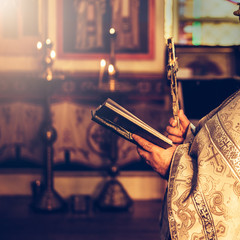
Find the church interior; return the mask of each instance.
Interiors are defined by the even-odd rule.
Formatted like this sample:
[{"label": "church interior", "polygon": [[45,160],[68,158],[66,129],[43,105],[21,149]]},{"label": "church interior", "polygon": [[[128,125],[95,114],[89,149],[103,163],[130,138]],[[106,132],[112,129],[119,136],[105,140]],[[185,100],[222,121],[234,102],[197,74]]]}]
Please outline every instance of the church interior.
[{"label": "church interior", "polygon": [[147,124],[163,134],[173,113],[172,104],[172,86],[169,74],[171,63],[166,39],[171,39],[173,47],[177,83],[176,90],[178,94],[179,106],[194,124],[240,87],[240,37],[239,1],[224,0],[33,0],[0,0],[0,164],[0,236],[2,240],[54,239],[114,240],[127,239],[135,240],[159,239],[158,219],[167,184],[138,154],[135,145],[92,120],[92,113],[109,98],[116,102]]}]

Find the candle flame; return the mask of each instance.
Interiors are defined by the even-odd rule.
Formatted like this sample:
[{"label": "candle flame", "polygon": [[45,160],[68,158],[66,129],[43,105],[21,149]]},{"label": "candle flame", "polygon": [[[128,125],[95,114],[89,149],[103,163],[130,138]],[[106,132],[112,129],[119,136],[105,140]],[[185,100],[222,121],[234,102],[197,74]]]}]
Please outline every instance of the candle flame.
[{"label": "candle flame", "polygon": [[109,74],[112,74],[110,75],[114,74],[115,70],[114,66],[111,64],[109,64],[108,69]]},{"label": "candle flame", "polygon": [[46,38],[46,43],[47,45],[51,44],[51,40],[48,38],[47,40]]},{"label": "candle flame", "polygon": [[106,65],[106,60],[105,59],[101,59],[100,64],[100,65],[103,69]]},{"label": "candle flame", "polygon": [[37,48],[39,51],[42,47],[42,42],[38,41],[37,44]]},{"label": "candle flame", "polygon": [[50,55],[52,59],[55,59],[56,55],[56,52],[53,50],[52,49]]},{"label": "candle flame", "polygon": [[114,35],[116,31],[115,30],[114,28],[110,28],[109,33],[112,35]]}]

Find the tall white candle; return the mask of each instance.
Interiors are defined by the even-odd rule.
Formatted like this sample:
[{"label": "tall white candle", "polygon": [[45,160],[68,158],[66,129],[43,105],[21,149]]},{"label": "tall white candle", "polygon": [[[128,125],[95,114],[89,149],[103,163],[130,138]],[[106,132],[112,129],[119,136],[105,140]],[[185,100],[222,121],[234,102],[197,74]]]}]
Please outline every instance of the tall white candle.
[{"label": "tall white candle", "polygon": [[100,64],[99,79],[99,87],[103,86],[102,85],[103,76],[105,69],[106,64],[106,60],[105,59],[101,59]]},{"label": "tall white candle", "polygon": [[109,85],[110,91],[115,91],[115,78],[114,76],[116,72],[115,68],[113,64],[109,64],[108,69],[109,77],[110,75],[109,81]]}]

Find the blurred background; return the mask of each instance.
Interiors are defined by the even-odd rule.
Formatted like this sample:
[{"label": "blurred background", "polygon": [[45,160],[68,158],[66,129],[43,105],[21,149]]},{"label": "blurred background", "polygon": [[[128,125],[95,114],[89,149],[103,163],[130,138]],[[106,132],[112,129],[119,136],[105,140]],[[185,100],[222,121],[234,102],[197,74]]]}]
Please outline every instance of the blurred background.
[{"label": "blurred background", "polygon": [[[63,212],[67,218],[60,228],[64,229],[69,220],[91,218],[90,225],[76,225],[77,229],[97,228],[104,218],[115,230],[105,229],[99,239],[109,234],[109,239],[134,238],[142,239],[155,238],[158,233],[157,224],[158,216],[166,187],[166,181],[162,179],[138,156],[135,145],[116,136],[91,120],[91,110],[94,110],[109,97],[157,130],[163,133],[168,121],[172,114],[170,83],[166,76],[168,61],[166,45],[167,38],[173,37],[178,65],[177,75],[180,106],[192,122],[195,123],[232,93],[239,89],[240,74],[239,69],[240,54],[239,19],[232,13],[238,10],[238,1],[218,0],[43,0],[0,0],[0,160],[0,206],[2,214],[9,217],[11,223],[5,229],[4,236],[10,236],[11,229],[19,222],[19,215],[38,226],[44,219],[33,221],[38,213],[48,213]],[[58,226],[41,235],[42,231],[36,228],[39,237],[65,239]],[[114,228],[122,224],[123,219],[128,225],[135,224],[128,232],[131,236],[118,234],[110,235],[123,230]],[[134,217],[116,220],[115,226],[112,220],[117,211]],[[151,223],[144,233],[137,235],[139,223],[146,226],[146,222]],[[82,239],[98,239],[87,231]],[[23,239],[27,239],[20,227],[12,236],[21,233]],[[82,233],[80,229],[71,239],[77,239]],[[45,226],[52,215],[44,215]],[[27,232],[31,239],[39,239],[31,232]],[[107,210],[113,215],[100,215]],[[69,234],[76,230],[67,228]],[[59,215],[53,220],[58,223]],[[145,221],[135,223],[139,218]]]}]

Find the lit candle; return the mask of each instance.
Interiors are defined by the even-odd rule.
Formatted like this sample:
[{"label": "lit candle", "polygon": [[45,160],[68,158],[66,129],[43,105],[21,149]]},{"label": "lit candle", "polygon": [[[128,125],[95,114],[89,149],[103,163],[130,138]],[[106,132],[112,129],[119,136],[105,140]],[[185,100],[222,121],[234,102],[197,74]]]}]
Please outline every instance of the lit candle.
[{"label": "lit candle", "polygon": [[103,86],[102,85],[103,74],[104,74],[106,63],[105,59],[103,59],[100,61],[100,65],[99,80],[99,87]]},{"label": "lit candle", "polygon": [[50,55],[52,59],[55,59],[56,55],[56,52],[53,50],[51,50]]},{"label": "lit candle", "polygon": [[109,31],[110,35],[114,35],[116,32],[117,31],[113,28],[109,28],[111,29]]},{"label": "lit candle", "polygon": [[108,68],[108,72],[110,77],[109,80],[109,85],[110,91],[115,91],[115,76],[114,78],[115,72],[116,74],[115,68],[113,64],[109,64]]},{"label": "lit candle", "polygon": [[51,41],[48,37],[45,42],[46,42],[46,45],[50,45],[51,43]]},{"label": "lit candle", "polygon": [[108,68],[108,72],[110,76],[113,76],[115,73],[115,66],[114,68],[113,64],[109,64]]},{"label": "lit candle", "polygon": [[38,41],[37,44],[37,48],[38,50],[42,49],[42,42]]},{"label": "lit candle", "polygon": [[52,43],[51,39],[48,38],[47,40],[46,38],[45,45],[48,49],[51,49],[53,47],[53,43]]}]

